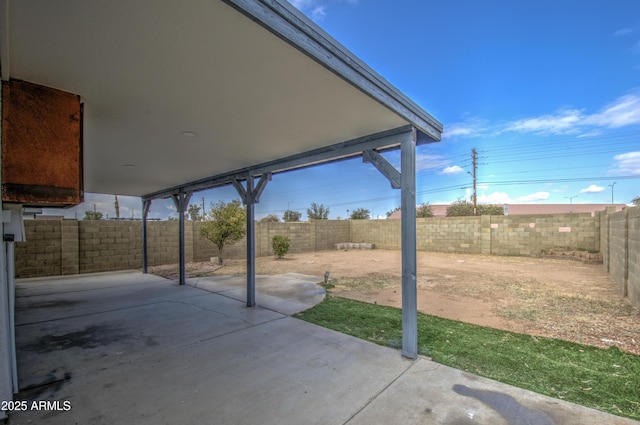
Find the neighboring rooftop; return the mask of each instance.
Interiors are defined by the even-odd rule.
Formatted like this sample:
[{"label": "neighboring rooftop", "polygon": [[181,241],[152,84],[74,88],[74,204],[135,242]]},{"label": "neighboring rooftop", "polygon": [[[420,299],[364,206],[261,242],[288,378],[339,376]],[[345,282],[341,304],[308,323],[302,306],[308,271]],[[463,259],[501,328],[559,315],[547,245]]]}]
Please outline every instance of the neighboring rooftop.
[{"label": "neighboring rooftop", "polygon": [[[620,211],[628,206],[625,204],[538,204],[502,204],[504,205],[495,204],[498,206],[506,206],[509,211],[505,211],[505,215],[551,214],[582,213],[594,213],[599,211],[603,211],[608,207],[615,207],[616,211]],[[435,217],[446,217],[446,212],[449,205],[447,204],[430,205]],[[387,218],[392,219],[399,219],[401,213],[398,209]]]}]

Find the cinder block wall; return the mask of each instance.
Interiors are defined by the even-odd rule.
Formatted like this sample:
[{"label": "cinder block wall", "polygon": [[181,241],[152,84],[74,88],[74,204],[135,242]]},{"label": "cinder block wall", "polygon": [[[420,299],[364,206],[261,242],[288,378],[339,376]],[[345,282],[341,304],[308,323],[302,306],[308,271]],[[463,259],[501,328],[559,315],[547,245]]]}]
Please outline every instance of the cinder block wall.
[{"label": "cinder block wall", "polygon": [[[148,265],[157,265],[177,263],[179,260],[179,221],[158,221],[156,222],[148,222],[147,227],[148,253]],[[142,231],[140,227],[140,236]],[[185,240],[186,238],[186,230],[185,232]]]},{"label": "cinder block wall", "polygon": [[491,216],[490,229],[490,254],[497,255],[511,255],[536,256],[554,247],[563,247],[596,252],[600,250],[600,220],[589,213],[579,214],[527,215],[503,216]]},{"label": "cinder block wall", "polygon": [[83,221],[69,220],[69,227],[75,222],[78,229],[79,249],[79,273],[86,273],[133,269],[141,267],[142,255],[142,228],[140,222],[128,221]]},{"label": "cinder block wall", "polygon": [[308,251],[316,251],[334,249],[335,243],[352,242],[351,237],[351,232],[352,224],[356,221],[346,220],[320,220],[311,222],[310,237],[310,245]]},{"label": "cinder block wall", "polygon": [[[600,251],[603,255],[605,268],[619,285],[621,294],[625,295],[640,308],[640,207],[635,207],[616,213],[611,209],[593,216],[589,213],[581,214],[464,217],[417,219],[416,226],[417,249],[425,251],[501,255],[539,256],[541,252],[554,247]],[[108,271],[140,268],[142,261],[142,223],[134,221],[92,221],[63,220],[59,221],[25,221],[26,243],[16,243],[16,277],[31,277]],[[395,250],[401,247],[400,220],[326,220],[309,222],[289,223],[256,223],[256,256],[273,255],[271,241],[274,235],[282,234],[291,237],[291,253],[333,249],[335,242],[374,242],[378,248]],[[148,252],[150,265],[174,264],[179,261],[179,223],[175,221],[148,222]],[[206,261],[219,254],[216,246],[199,234],[200,222],[185,221],[185,261]],[[224,248],[224,258],[243,258],[247,255],[245,239]]]},{"label": "cinder block wall", "polygon": [[640,308],[640,207],[632,207],[616,213],[614,209],[609,209],[600,215],[601,231],[601,244],[605,269],[618,285],[621,295],[626,296],[636,307]]},{"label": "cinder block wall", "polygon": [[76,274],[80,273],[79,262],[80,255],[79,236],[79,227],[76,220],[63,220],[61,223],[61,245],[60,249],[61,253],[61,269],[60,274],[64,275],[69,274]]},{"label": "cinder block wall", "polygon": [[[480,254],[537,256],[544,250],[557,246],[598,251],[601,237],[600,219],[589,214],[568,214],[543,216],[492,216],[416,219],[417,250],[440,252],[454,252]],[[61,221],[26,221],[27,243],[17,243],[17,269],[19,277],[42,276],[140,268],[142,260],[142,223],[133,221],[88,221],[65,220]],[[401,249],[400,220],[323,220],[309,222],[287,223],[256,223],[256,255],[261,256],[273,255],[271,241],[274,235],[281,234],[291,237],[291,253],[331,249],[338,242],[370,242],[382,249]],[[179,238],[177,221],[150,221],[148,225],[148,252],[150,265],[178,263]],[[199,234],[200,222],[185,221],[185,256],[187,261],[204,261],[219,254],[216,246]],[[224,258],[244,258],[246,254],[246,240],[224,247]]]},{"label": "cinder block wall", "polygon": [[416,225],[417,237],[417,249],[423,251],[446,252],[455,252],[477,254],[483,253],[482,248],[482,224],[481,217],[453,217],[449,218],[429,218],[417,219]]},{"label": "cinder block wall", "polygon": [[640,207],[627,209],[628,225],[628,245],[627,250],[628,256],[627,261],[628,273],[627,277],[628,293],[628,297],[634,305],[640,308]]},{"label": "cinder block wall", "polygon": [[619,285],[621,294],[627,296],[627,271],[628,251],[627,247],[628,233],[628,208],[618,213],[611,215],[609,223],[610,227],[609,236],[609,273]]},{"label": "cinder block wall", "polygon": [[285,223],[273,222],[260,222],[256,224],[256,254],[259,256],[273,255],[272,244],[272,238],[276,235],[282,235],[290,237],[290,247],[289,252],[294,253],[307,252],[312,251],[310,240],[311,228],[314,227],[314,223],[306,222]]},{"label": "cinder block wall", "polygon": [[[583,214],[460,217],[440,218],[419,218],[416,222],[417,249],[423,251],[502,255],[537,256],[543,251],[555,247],[564,247],[594,251],[598,251],[600,242],[600,220],[589,213]],[[400,249],[401,240],[400,220],[351,221],[351,242],[370,242],[383,249]]]},{"label": "cinder block wall", "polygon": [[[283,223],[279,222],[255,222],[255,248],[257,256],[266,256],[273,255],[272,240],[275,235],[283,235],[290,237],[290,253],[308,252],[320,250],[333,249],[334,243],[349,242],[350,234],[350,222],[346,220],[322,220],[320,221]],[[200,235],[199,230],[200,222],[195,222],[194,227],[194,258],[201,258],[203,262],[213,256],[219,256],[217,247]],[[224,247],[224,258],[234,259],[246,257],[246,239],[244,238],[234,244]],[[202,252],[207,253],[202,256]]]},{"label": "cinder block wall", "polygon": [[48,276],[55,275],[60,275],[62,272],[62,231],[63,221],[27,221],[25,224],[25,232],[26,242],[21,242],[15,243],[15,263],[16,277]]},{"label": "cinder block wall", "polygon": [[640,207],[628,209],[628,247],[627,251],[628,255],[627,262],[628,273],[627,278],[628,292],[627,296],[636,307],[640,308]]},{"label": "cinder block wall", "polygon": [[400,250],[401,231],[400,220],[352,220],[350,228],[350,240],[341,241],[339,242],[368,243],[374,243],[376,247],[381,249]]}]

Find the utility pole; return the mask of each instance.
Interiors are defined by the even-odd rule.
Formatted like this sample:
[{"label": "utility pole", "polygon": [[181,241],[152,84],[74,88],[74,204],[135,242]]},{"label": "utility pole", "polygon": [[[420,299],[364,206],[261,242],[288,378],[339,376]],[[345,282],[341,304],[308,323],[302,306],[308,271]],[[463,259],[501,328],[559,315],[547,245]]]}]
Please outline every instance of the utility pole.
[{"label": "utility pole", "polygon": [[477,172],[477,152],[475,148],[473,148],[472,151],[472,157],[473,175],[472,173],[473,181],[473,215],[477,217],[477,194],[476,190]]},{"label": "utility pole", "polygon": [[574,198],[578,197],[578,195],[575,195],[570,197],[565,197],[565,199],[570,199],[570,212],[569,210],[570,214],[572,211],[572,207],[571,209],[573,197]]},{"label": "utility pole", "polygon": [[617,182],[614,182],[610,185],[609,185],[611,188],[611,203],[613,206],[614,202],[614,187]]}]

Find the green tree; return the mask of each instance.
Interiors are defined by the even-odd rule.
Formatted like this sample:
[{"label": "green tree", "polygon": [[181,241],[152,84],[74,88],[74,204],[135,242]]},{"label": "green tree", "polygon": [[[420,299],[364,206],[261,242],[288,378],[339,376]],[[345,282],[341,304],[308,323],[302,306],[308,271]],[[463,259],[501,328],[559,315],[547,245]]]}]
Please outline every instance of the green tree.
[{"label": "green tree", "polygon": [[191,221],[198,221],[202,219],[202,215],[200,213],[200,206],[196,204],[192,204],[188,206],[188,211],[187,209],[188,216]]},{"label": "green tree", "polygon": [[290,238],[286,236],[280,235],[275,235],[272,239],[272,247],[274,254],[276,254],[278,258],[282,258],[288,253],[290,246]]},{"label": "green tree", "polygon": [[299,222],[301,218],[302,214],[302,213],[296,211],[290,210],[288,210],[284,212],[283,217],[283,221],[288,222]]},{"label": "green tree", "polygon": [[365,220],[370,219],[370,211],[367,209],[363,208],[359,208],[354,210],[353,210],[350,216],[351,221],[352,220]]},{"label": "green tree", "polygon": [[394,212],[402,210],[400,206],[398,206],[393,209],[389,211],[386,212],[386,217],[389,218]]},{"label": "green tree", "polygon": [[314,201],[307,210],[307,215],[309,220],[327,220],[330,211],[328,207],[326,207],[322,204],[316,204]]},{"label": "green tree", "polygon": [[448,206],[446,213],[446,217],[467,216],[473,216],[473,203],[463,199],[459,199]]},{"label": "green tree", "polygon": [[[470,201],[459,199],[450,205],[447,209],[446,217],[463,216],[474,216],[473,205]],[[477,206],[477,215],[504,215],[504,209],[502,206],[492,205],[486,205],[482,204]]]},{"label": "green tree", "polygon": [[504,215],[504,208],[503,206],[493,205],[486,205],[482,204],[484,205],[478,205],[477,207],[478,211],[478,215]]},{"label": "green tree", "polygon": [[280,221],[278,216],[274,214],[271,214],[264,217],[259,221],[264,222],[278,222]]},{"label": "green tree", "polygon": [[203,221],[200,227],[200,234],[204,236],[218,247],[219,253],[219,263],[223,265],[223,249],[225,245],[231,245],[244,237],[246,233],[246,213],[239,200],[234,200],[228,203],[221,201],[217,203],[212,203],[209,216],[212,220]]},{"label": "green tree", "polygon": [[427,218],[434,217],[434,213],[432,208],[430,204],[427,202],[420,204],[416,210],[416,217],[419,218]]},{"label": "green tree", "polygon": [[98,211],[93,211],[87,210],[89,211],[85,211],[85,215],[82,220],[102,220],[103,218],[103,213]]},{"label": "green tree", "polygon": [[640,206],[640,196],[638,196],[633,199],[632,199],[631,203],[635,206]]}]

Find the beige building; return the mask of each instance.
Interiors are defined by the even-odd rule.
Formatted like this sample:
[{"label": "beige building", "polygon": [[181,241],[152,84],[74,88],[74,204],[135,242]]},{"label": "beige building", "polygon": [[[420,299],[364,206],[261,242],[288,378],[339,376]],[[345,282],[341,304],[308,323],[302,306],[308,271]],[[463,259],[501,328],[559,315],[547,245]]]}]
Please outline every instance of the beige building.
[{"label": "beige building", "polygon": [[[504,204],[505,211],[505,215],[551,214],[580,213],[594,213],[599,211],[603,211],[608,207],[614,206],[617,212],[622,210],[628,205],[624,204]],[[446,212],[449,205],[447,204],[430,205],[435,217],[446,217]],[[398,209],[387,218],[392,219],[400,219],[401,212]]]}]

